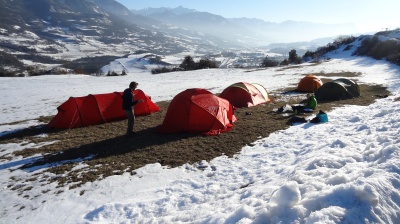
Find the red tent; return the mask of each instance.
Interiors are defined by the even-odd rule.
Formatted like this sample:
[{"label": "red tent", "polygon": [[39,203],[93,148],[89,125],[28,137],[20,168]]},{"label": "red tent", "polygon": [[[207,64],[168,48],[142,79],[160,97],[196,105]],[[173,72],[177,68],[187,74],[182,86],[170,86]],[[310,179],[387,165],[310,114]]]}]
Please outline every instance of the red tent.
[{"label": "red tent", "polygon": [[258,84],[252,84],[244,82],[239,82],[229,86],[225,89],[223,91],[219,96],[220,97],[229,100],[232,104],[234,106],[239,108],[244,107],[249,107],[265,103],[272,101],[271,100],[266,89],[262,85]]},{"label": "red tent", "polygon": [[[82,127],[104,123],[126,119],[127,118],[125,113],[122,109],[122,92],[114,92],[112,93],[90,95],[83,97],[71,97],[57,108],[58,112],[56,116],[48,123],[48,128],[75,128]],[[135,115],[140,116],[149,115],[160,110],[158,106],[151,101],[150,96],[146,95],[143,91],[138,89],[134,91],[135,100],[141,99],[145,101],[135,105]]]},{"label": "red tent", "polygon": [[310,74],[308,75],[307,75],[300,80],[298,84],[297,91],[308,92],[314,92],[323,85],[322,81],[317,77],[314,75]]},{"label": "red tent", "polygon": [[182,132],[197,133],[201,133],[209,135],[214,135],[231,130],[233,128],[233,124],[236,120],[234,114],[232,105],[226,100],[216,96],[204,89],[194,88],[196,89],[188,89],[176,95],[172,100],[168,108],[166,115],[162,124],[158,131],[164,133],[177,133]]}]

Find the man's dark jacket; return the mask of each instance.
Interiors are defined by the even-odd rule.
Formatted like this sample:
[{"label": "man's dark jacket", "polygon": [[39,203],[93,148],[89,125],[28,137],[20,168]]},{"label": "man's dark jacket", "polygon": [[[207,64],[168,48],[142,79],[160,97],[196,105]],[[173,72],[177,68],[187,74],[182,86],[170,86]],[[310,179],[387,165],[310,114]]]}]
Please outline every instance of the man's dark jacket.
[{"label": "man's dark jacket", "polygon": [[125,110],[131,110],[134,105],[138,103],[136,102],[139,102],[134,100],[134,95],[131,90],[132,89],[128,88],[124,90],[122,97],[123,100],[122,105],[122,109]]}]

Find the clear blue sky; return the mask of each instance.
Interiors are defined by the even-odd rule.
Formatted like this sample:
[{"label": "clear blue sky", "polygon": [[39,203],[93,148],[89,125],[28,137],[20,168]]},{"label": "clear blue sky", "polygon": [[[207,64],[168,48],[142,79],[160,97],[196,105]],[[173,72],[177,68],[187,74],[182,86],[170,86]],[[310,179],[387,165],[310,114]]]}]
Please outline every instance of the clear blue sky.
[{"label": "clear blue sky", "polygon": [[360,32],[375,31],[379,31],[389,27],[391,29],[400,27],[400,0],[335,0],[331,1],[319,0],[254,0],[159,0],[116,0],[128,8],[137,10],[149,7],[155,8],[162,7],[169,7],[174,8],[180,6],[198,11],[207,12],[223,16],[227,18],[238,18],[242,17],[257,18],[272,22],[282,22],[288,20],[302,21],[333,24],[342,23],[353,23],[358,27]]}]

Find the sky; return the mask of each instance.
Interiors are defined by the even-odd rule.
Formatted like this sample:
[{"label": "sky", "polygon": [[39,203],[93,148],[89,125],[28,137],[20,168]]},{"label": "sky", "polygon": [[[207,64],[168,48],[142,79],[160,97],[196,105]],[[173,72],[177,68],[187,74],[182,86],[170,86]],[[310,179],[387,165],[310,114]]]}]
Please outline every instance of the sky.
[{"label": "sky", "polygon": [[278,23],[289,20],[331,24],[346,23],[354,23],[360,32],[381,31],[387,28],[392,29],[400,27],[399,21],[400,15],[397,10],[400,8],[400,1],[394,0],[354,0],[350,1],[344,0],[329,1],[311,0],[300,1],[294,0],[271,1],[251,0],[246,1],[238,0],[195,0],[191,1],[183,0],[116,0],[128,8],[137,10],[149,7],[155,8],[162,7],[169,7],[174,8],[179,6],[204,12],[208,12],[228,18],[238,18],[242,17],[257,18],[270,22],[276,22]]},{"label": "sky", "polygon": [[[163,167],[159,163],[151,164],[136,170],[136,175],[125,174],[112,176],[75,188],[57,187],[57,183],[46,183],[50,179],[64,175],[46,172],[47,165],[30,169],[21,169],[21,166],[41,158],[40,154],[23,158],[12,153],[21,150],[32,150],[54,143],[46,141],[47,132],[37,136],[32,141],[24,138],[0,144],[0,223],[84,223],[88,224],[113,223],[235,223],[243,224],[280,223],[400,223],[400,108],[400,67],[381,60],[351,56],[351,50],[344,51],[343,47],[328,56],[331,60],[309,66],[295,66],[291,69],[271,68],[249,72],[244,69],[212,69],[151,75],[150,71],[137,65],[139,55],[118,59],[107,67],[117,71],[122,65],[129,69],[128,75],[117,77],[101,77],[82,75],[51,75],[31,77],[0,77],[0,95],[4,96],[0,104],[0,136],[31,126],[44,125],[36,119],[40,116],[55,115],[57,106],[68,99],[72,93],[76,96],[85,96],[91,93],[106,93],[125,89],[128,83],[133,80],[138,81],[142,90],[151,96],[154,102],[170,100],[178,93],[188,88],[205,88],[216,94],[233,83],[241,81],[261,84],[271,92],[290,86],[295,87],[302,74],[319,73],[319,78],[325,78],[321,71],[329,73],[354,72],[362,75],[354,78],[360,83],[385,85],[393,94],[367,106],[346,105],[328,112],[328,122],[320,124],[295,124],[287,129],[278,131],[245,147],[232,158],[221,156],[209,161],[203,161],[174,168]],[[84,169],[86,165],[84,159],[74,162],[74,169]],[[175,57],[169,56],[166,61],[176,61]]]}]

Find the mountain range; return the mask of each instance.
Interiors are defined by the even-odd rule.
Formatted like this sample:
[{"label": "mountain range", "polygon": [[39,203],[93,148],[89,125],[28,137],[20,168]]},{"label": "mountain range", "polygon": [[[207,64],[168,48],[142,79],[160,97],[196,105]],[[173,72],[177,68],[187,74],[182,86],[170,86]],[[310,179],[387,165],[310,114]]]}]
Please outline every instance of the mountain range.
[{"label": "mountain range", "polygon": [[[355,27],[350,24],[329,25],[304,22],[287,21],[282,23],[272,23],[257,19],[240,18],[230,19],[221,16],[180,7],[174,8],[149,8],[141,10],[131,10],[114,0],[0,0],[0,62],[3,66],[1,70],[14,73],[23,71],[27,66],[41,64],[62,65],[68,68],[75,69],[83,63],[96,64],[96,68],[109,62],[109,56],[120,57],[138,52],[148,52],[160,55],[168,55],[186,52],[192,52],[196,54],[206,54],[219,52],[225,49],[239,49],[264,46],[274,42],[288,42],[288,40],[301,40],[298,33],[320,34],[314,37],[329,37],[335,35],[328,30],[342,30],[343,34],[353,31]],[[91,60],[81,61],[87,57]]]},{"label": "mountain range", "polygon": [[172,8],[148,8],[140,10],[132,10],[135,14],[145,16],[169,24],[194,30],[234,42],[238,42],[245,46],[256,46],[267,45],[273,43],[305,41],[321,38],[351,34],[355,34],[357,29],[353,23],[335,24],[326,24],[297,21],[286,21],[279,23],[267,22],[263,20],[254,18],[225,18],[221,16],[205,12],[201,12],[191,9],[187,9],[182,7]]}]

